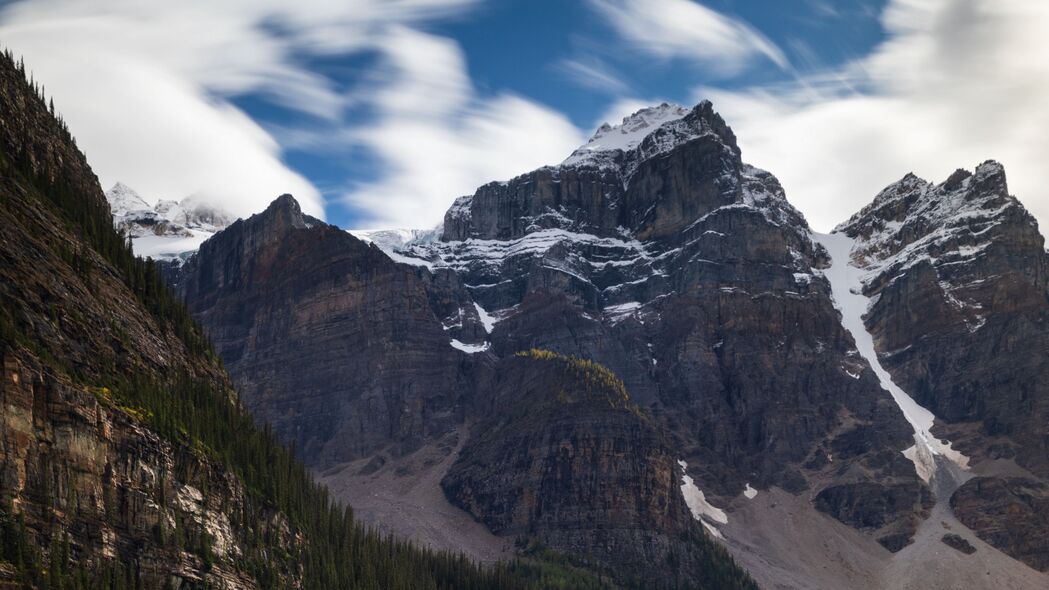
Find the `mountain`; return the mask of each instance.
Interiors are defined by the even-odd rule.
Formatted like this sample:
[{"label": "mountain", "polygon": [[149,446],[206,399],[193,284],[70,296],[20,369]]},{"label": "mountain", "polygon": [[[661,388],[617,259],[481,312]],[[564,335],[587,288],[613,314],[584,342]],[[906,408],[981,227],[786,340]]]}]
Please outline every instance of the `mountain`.
[{"label": "mountain", "polygon": [[[0,374],[0,588],[311,588],[596,588],[600,582],[570,565],[537,558],[482,567],[456,554],[431,551],[382,534],[357,522],[351,509],[334,502],[297,459],[243,409],[229,377],[198,326],[164,283],[153,261],[134,257],[124,236],[113,228],[111,207],[73,137],[8,52],[0,60]],[[135,203],[129,192],[123,191],[124,202]]]},{"label": "mountain", "polygon": [[151,206],[133,189],[118,181],[105,195],[112,211],[114,226],[132,239],[135,255],[179,263],[198,249],[201,243],[233,222],[232,216],[223,210],[191,196],[178,201],[160,199],[155,206]]},{"label": "mountain", "polygon": [[851,258],[862,274],[858,287],[872,301],[864,322],[872,335],[882,364],[897,384],[937,418],[933,437],[945,439],[975,466],[948,490],[953,513],[981,539],[1042,572],[1049,570],[1049,539],[1047,535],[1049,458],[1045,451],[1049,422],[1049,291],[1049,256],[1035,220],[1009,191],[1003,166],[990,160],[969,171],[959,170],[939,185],[909,175],[882,191],[873,202],[835,231],[852,241]]},{"label": "mountain", "polygon": [[[764,585],[839,587],[883,583],[882,570],[909,547],[947,547],[916,536],[941,501],[919,470],[914,428],[844,323],[829,275],[837,262],[787,200],[774,175],[743,163],[735,135],[707,101],[691,109],[662,104],[605,127],[564,162],[480,188],[448,209],[439,239],[395,233],[367,243],[304,217],[287,197],[213,237],[185,266],[176,288],[212,338],[253,413],[273,423],[339,497],[356,498],[358,515],[437,546],[462,548],[481,558],[536,548],[552,549],[621,581],[641,579],[702,584],[720,558],[710,539],[728,549]],[[837,561],[818,549],[836,538],[844,555]]]}]

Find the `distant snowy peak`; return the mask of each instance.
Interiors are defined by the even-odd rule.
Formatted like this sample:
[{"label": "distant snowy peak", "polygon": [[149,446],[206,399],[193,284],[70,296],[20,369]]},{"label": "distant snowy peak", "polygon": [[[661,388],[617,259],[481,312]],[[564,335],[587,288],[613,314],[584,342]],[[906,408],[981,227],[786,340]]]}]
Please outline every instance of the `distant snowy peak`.
[{"label": "distant snowy peak", "polygon": [[118,182],[110,190],[105,193],[114,217],[121,216],[125,216],[132,211],[147,211],[152,209],[140,195],[133,189],[122,183]]},{"label": "distant snowy peak", "polygon": [[106,194],[113,216],[114,227],[130,236],[135,255],[160,259],[178,259],[196,251],[201,243],[233,222],[233,216],[219,207],[209,204],[194,196],[186,197],[180,201],[161,200],[153,207],[135,190],[118,181]]},{"label": "distant snowy peak", "polygon": [[350,234],[365,242],[374,244],[385,252],[399,251],[410,246],[430,243],[438,239],[443,231],[442,225],[435,228],[425,230],[415,229],[370,229],[348,230]]}]

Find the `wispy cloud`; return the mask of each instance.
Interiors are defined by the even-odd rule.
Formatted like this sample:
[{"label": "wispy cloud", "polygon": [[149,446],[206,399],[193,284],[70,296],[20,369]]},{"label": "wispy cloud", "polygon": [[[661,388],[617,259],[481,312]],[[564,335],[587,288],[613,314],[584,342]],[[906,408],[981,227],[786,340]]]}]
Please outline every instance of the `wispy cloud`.
[{"label": "wispy cloud", "polygon": [[629,91],[628,85],[606,64],[595,57],[584,57],[580,58],[565,59],[557,63],[555,67],[565,79],[584,88],[619,95]]},{"label": "wispy cloud", "polygon": [[767,59],[783,69],[789,68],[789,62],[781,49],[765,36],[744,21],[730,17],[691,0],[587,0],[591,7],[611,24],[620,36],[643,52],[661,59],[679,58],[686,59],[727,75],[736,73],[760,59]]},{"label": "wispy cloud", "polygon": [[320,120],[339,122],[347,102],[330,81],[302,64],[303,56],[351,53],[379,43],[391,25],[409,24],[452,14],[476,3],[472,0],[353,0],[349,1],[207,0],[26,0],[9,4],[0,11],[0,39],[24,58],[55,99],[104,184],[122,180],[152,198],[178,198],[194,192],[241,215],[257,211],[282,191],[295,194],[309,213],[324,215],[319,190],[281,161],[281,148],[271,136],[230,102],[231,96],[254,95]]},{"label": "wispy cloud", "polygon": [[792,84],[735,91],[699,88],[695,98],[711,98],[736,131],[746,159],[775,173],[784,183],[789,198],[802,209],[817,228],[829,229],[868,202],[882,187],[911,171],[930,179],[943,179],[957,167],[970,167],[990,157],[1003,162],[1009,173],[1011,190],[1044,222],[1049,222],[1049,192],[1043,179],[1049,154],[1049,62],[1038,49],[1049,35],[1049,4],[1039,0],[892,0],[881,16],[888,38],[866,57],[834,70],[819,71]]},{"label": "wispy cloud", "polygon": [[496,179],[505,179],[540,166],[558,162],[582,142],[582,134],[562,114],[516,95],[502,94],[489,99],[478,95],[466,73],[466,61],[457,43],[402,27],[386,38],[380,46],[384,56],[383,75],[355,98],[371,106],[378,115],[376,122],[346,131],[347,138],[377,155],[385,171],[379,180],[353,187],[345,196],[346,202],[363,213],[362,224],[377,226],[430,226],[438,224],[454,197],[472,192],[481,184]]}]

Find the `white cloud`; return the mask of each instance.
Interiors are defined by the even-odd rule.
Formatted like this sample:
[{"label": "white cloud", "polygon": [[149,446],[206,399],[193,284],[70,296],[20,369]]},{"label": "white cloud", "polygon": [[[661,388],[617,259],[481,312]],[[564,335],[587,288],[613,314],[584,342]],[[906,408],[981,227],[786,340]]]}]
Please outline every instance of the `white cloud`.
[{"label": "white cloud", "polygon": [[365,213],[361,225],[393,227],[426,227],[438,224],[454,197],[471,193],[480,185],[495,179],[506,179],[546,164],[559,162],[584,140],[580,132],[562,114],[515,95],[504,94],[491,98],[479,98],[466,73],[466,64],[459,46],[446,39],[403,28],[393,31],[379,46],[384,53],[383,76],[375,80],[373,87],[357,97],[377,110],[378,118],[373,124],[348,131],[350,140],[359,143],[377,155],[385,167],[379,181],[354,187],[346,196],[347,203]]},{"label": "white cloud", "polygon": [[942,181],[957,167],[971,168],[987,159],[999,159],[1006,167],[1012,192],[1049,228],[1049,192],[1043,179],[1049,154],[1049,62],[1040,49],[1049,37],[1049,3],[1039,0],[891,0],[882,18],[889,37],[868,56],[834,71],[823,72],[804,79],[796,85],[731,92],[707,88],[697,89],[696,98],[710,98],[736,132],[746,160],[773,172],[782,180],[788,195],[817,229],[828,230],[869,202],[880,189],[911,171],[930,180]]},{"label": "white cloud", "polygon": [[661,59],[685,58],[724,74],[736,73],[759,58],[768,59],[784,70],[789,67],[788,59],[773,42],[745,22],[727,16],[691,0],[589,0],[589,4],[615,28],[618,34],[644,52]]},{"label": "white cloud", "polygon": [[281,162],[281,149],[273,138],[227,100],[233,95],[256,94],[311,116],[330,121],[338,121],[346,102],[326,79],[297,62],[302,55],[347,53],[365,48],[381,39],[387,26],[439,17],[473,4],[476,0],[300,0],[294,3],[277,0],[179,0],[28,0],[7,5],[0,13],[0,40],[21,55],[53,96],[105,187],[120,179],[150,198],[179,198],[194,192],[242,216],[260,210],[279,193],[292,192],[311,215],[324,216],[320,192],[308,181]]},{"label": "white cloud", "polygon": [[586,58],[564,59],[556,64],[556,69],[567,79],[585,88],[615,94],[625,94],[628,90],[627,84],[603,62],[593,57]]}]

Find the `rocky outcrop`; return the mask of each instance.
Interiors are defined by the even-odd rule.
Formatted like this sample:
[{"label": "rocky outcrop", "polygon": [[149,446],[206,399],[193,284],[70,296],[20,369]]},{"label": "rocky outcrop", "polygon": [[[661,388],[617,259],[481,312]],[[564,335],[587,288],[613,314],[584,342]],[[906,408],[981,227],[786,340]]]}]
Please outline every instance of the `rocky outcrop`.
[{"label": "rocky outcrop", "polygon": [[953,533],[949,533],[944,535],[941,539],[943,543],[957,550],[964,554],[969,555],[975,554],[977,550],[968,540],[961,536]]},{"label": "rocky outcrop", "polygon": [[[481,410],[484,418],[475,425],[471,439],[442,483],[448,497],[487,525],[496,534],[517,537],[519,546],[536,543],[571,555],[593,568],[615,572],[619,579],[668,586],[690,582],[702,587],[735,587],[742,581],[726,554],[713,546],[690,516],[680,490],[681,474],[672,451],[655,421],[631,401],[624,385],[609,370],[592,362],[535,349],[508,357],[496,364],[483,388],[486,394]],[[653,563],[667,564],[665,568],[652,568]]]},{"label": "rocky outcrop", "polygon": [[1049,539],[1045,533],[1049,528],[1049,485],[1026,478],[978,477],[969,481],[958,489],[952,497],[950,503],[955,514],[960,521],[975,532],[980,539],[1034,568],[1040,571],[1049,571]]},{"label": "rocky outcrop", "polygon": [[815,502],[818,509],[835,517],[840,521],[860,529],[875,531],[878,542],[891,551],[899,551],[909,544],[921,521],[927,517],[934,504],[934,498],[927,487],[917,483],[886,486],[868,482],[827,487],[817,495]]}]

